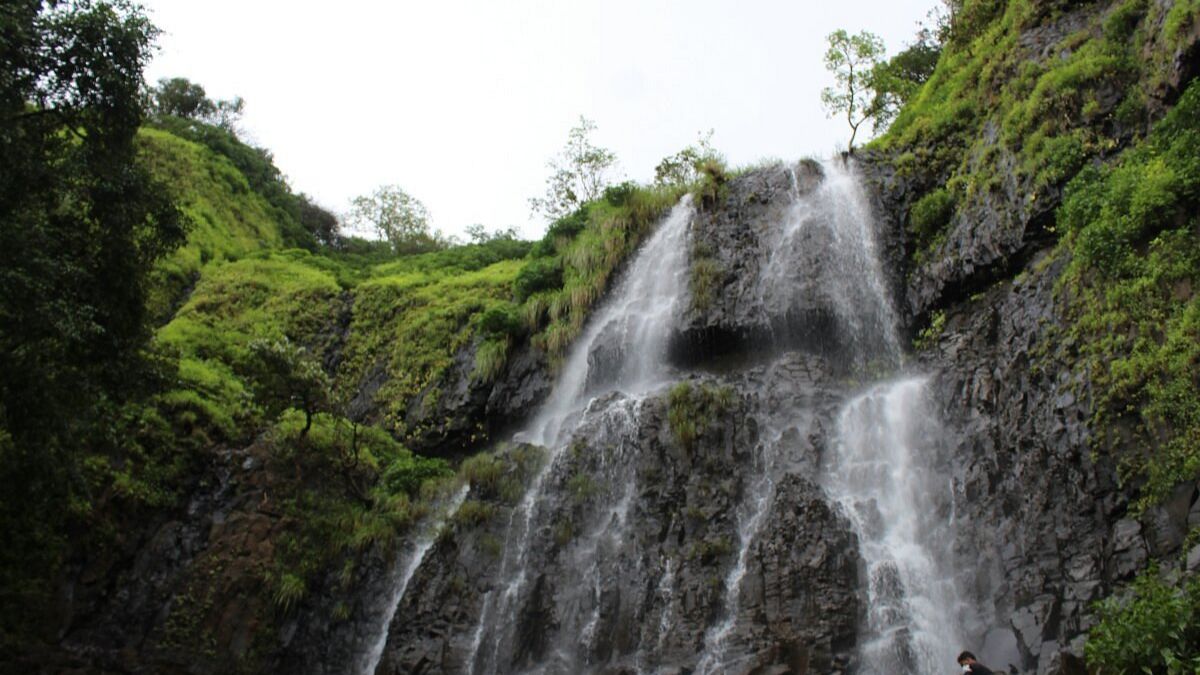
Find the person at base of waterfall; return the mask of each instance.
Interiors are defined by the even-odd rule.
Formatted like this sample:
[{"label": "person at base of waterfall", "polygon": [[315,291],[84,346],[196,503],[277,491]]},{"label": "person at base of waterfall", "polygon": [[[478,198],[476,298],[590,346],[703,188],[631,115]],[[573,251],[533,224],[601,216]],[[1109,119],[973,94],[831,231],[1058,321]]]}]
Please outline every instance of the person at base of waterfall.
[{"label": "person at base of waterfall", "polygon": [[957,662],[962,668],[963,672],[975,675],[994,675],[994,671],[979,663],[976,659],[975,655],[968,651],[964,651],[957,657]]}]

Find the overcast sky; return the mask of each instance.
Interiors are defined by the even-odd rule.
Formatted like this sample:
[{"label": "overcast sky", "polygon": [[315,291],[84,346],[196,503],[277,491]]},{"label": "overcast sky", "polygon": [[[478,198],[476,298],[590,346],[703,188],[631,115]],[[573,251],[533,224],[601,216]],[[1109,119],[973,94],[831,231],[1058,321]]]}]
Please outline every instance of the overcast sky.
[{"label": "overcast sky", "polygon": [[427,204],[435,227],[454,234],[477,222],[491,228],[515,226],[527,237],[539,237],[547,225],[529,214],[528,198],[543,193],[548,161],[562,146],[581,113],[599,125],[593,140],[617,153],[622,177],[647,182],[660,159],[695,141],[698,132],[714,129],[713,144],[735,166],[770,158],[829,156],[849,138],[844,121],[826,119],[818,92],[831,82],[822,62],[826,34],[836,29],[869,30],[883,37],[891,54],[907,43],[936,0],[637,0],[425,0],[420,2],[272,0],[142,0],[163,32],[148,78],[183,76],[203,85],[213,98],[245,97],[244,128],[248,139],[271,150],[293,187],[341,214],[351,198],[382,184],[397,184]]}]

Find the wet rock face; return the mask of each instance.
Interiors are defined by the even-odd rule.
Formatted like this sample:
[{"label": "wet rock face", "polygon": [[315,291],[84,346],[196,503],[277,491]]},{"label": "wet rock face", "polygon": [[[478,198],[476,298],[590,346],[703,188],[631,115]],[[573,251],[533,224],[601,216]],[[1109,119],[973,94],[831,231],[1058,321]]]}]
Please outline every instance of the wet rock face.
[{"label": "wet rock face", "polygon": [[1180,553],[1190,513],[1200,497],[1200,485],[1181,485],[1175,496],[1137,521],[1126,514],[1131,492],[1119,486],[1112,462],[1093,453],[1090,444],[1090,385],[1085,377],[1071,369],[1064,356],[1070,349],[1053,330],[1063,321],[1053,288],[1065,262],[1038,258],[1018,281],[999,284],[980,297],[952,308],[937,347],[924,355],[924,367],[936,373],[933,386],[945,419],[957,426],[957,446],[949,470],[955,478],[959,537],[956,555],[986,634],[978,650],[990,666],[1013,664],[1021,673],[1080,673],[1084,633],[1096,622],[1091,605],[1137,574],[1152,557],[1165,559]]},{"label": "wet rock face", "polygon": [[[739,381],[694,381],[694,388],[734,387],[728,406],[702,423],[695,437],[679,438],[672,429],[670,403],[664,395],[639,400],[613,393],[593,403],[567,448],[550,465],[524,548],[529,575],[513,586],[501,572],[521,554],[501,539],[511,518],[524,518],[515,500],[486,501],[482,523],[459,521],[434,547],[399,609],[379,673],[468,673],[469,664],[506,673],[544,667],[547,672],[685,672],[696,667],[712,629],[728,610],[727,585],[740,549],[740,519],[760,487],[746,469],[764,449],[765,423],[756,412],[784,399],[809,405],[813,413],[782,434],[784,462],[796,469],[771,492],[761,536],[748,553],[735,623],[726,640],[729,653],[744,655],[734,672],[841,672],[848,667],[859,621],[859,567],[854,536],[803,470],[817,463],[822,426],[814,420],[828,414],[833,396],[821,397],[803,383],[824,379],[827,369],[817,358],[793,356],[773,369],[759,368]],[[503,616],[480,629],[478,619],[508,591],[517,599]],[[755,390],[773,392],[758,398],[747,391],[766,380],[777,385]]]},{"label": "wet rock face", "polygon": [[[816,162],[804,161],[792,166],[781,164],[739,176],[727,185],[725,196],[719,203],[698,210],[689,241],[692,272],[691,293],[679,332],[670,345],[674,362],[690,364],[783,341],[810,347],[836,345],[837,341],[833,299],[821,283],[822,251],[829,251],[828,230],[813,227],[788,244],[797,254],[789,276],[794,283],[787,296],[764,293],[763,278],[782,224],[794,199],[817,189],[823,178],[822,168]],[[698,284],[700,273],[710,278]]]},{"label": "wet rock face", "polygon": [[[461,458],[486,446],[491,439],[500,437],[532,412],[548,393],[552,384],[550,370],[542,354],[527,344],[522,344],[513,351],[503,372],[494,383],[474,379],[475,356],[480,344],[477,340],[457,353],[449,371],[410,402],[404,420],[409,433],[402,439],[413,452],[429,456]],[[367,421],[382,422],[381,404],[374,401],[374,393],[383,383],[367,379],[361,399],[363,405],[354,413]]]},{"label": "wet rock face", "polygon": [[120,534],[113,548],[79,560],[69,572],[63,600],[65,610],[58,648],[52,654],[36,654],[15,673],[185,673],[200,675],[246,672],[286,672],[301,675],[331,675],[343,673],[372,634],[387,586],[388,557],[378,551],[367,551],[357,558],[355,582],[347,590],[334,569],[311,585],[303,600],[289,612],[276,611],[263,579],[290,524],[273,499],[278,475],[268,467],[265,452],[260,446],[217,453],[206,471],[207,481],[197,485],[186,505],[152,523],[136,523]]}]

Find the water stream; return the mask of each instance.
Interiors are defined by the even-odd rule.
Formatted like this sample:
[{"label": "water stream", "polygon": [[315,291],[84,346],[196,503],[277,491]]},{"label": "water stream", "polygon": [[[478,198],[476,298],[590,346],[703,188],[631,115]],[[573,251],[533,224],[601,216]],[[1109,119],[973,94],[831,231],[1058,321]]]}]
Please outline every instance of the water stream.
[{"label": "water stream", "polygon": [[[609,298],[603,303],[569,351],[553,391],[530,425],[514,439],[549,447],[549,457],[509,519],[500,571],[501,587],[485,596],[481,617],[472,637],[467,663],[471,674],[499,672],[499,655],[512,648],[516,623],[514,616],[529,577],[527,561],[534,522],[547,478],[555,469],[573,425],[588,414],[588,404],[602,393],[619,390],[637,398],[665,382],[667,344],[687,282],[687,229],[693,215],[690,196],[682,198],[642,247]],[[596,348],[602,346],[609,349],[603,363],[597,363]]]},{"label": "water stream", "polygon": [[440,526],[446,516],[452,515],[465,500],[469,487],[464,485],[445,501],[433,503],[432,513],[420,526],[419,533],[409,550],[397,555],[391,575],[390,593],[381,613],[373,628],[369,649],[361,654],[352,671],[356,675],[374,675],[385,649],[389,629],[410,582],[436,540]]}]

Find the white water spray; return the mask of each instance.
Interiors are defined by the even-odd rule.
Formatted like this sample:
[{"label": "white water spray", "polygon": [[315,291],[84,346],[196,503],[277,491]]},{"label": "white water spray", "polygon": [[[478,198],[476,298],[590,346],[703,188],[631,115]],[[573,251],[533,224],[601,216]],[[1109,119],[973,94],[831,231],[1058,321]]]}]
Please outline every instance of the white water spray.
[{"label": "white water spray", "polygon": [[824,473],[824,487],[852,520],[868,576],[867,626],[860,650],[860,672],[871,674],[898,673],[932,673],[952,666],[964,636],[959,631],[966,611],[956,586],[950,556],[952,540],[951,493],[946,477],[938,473],[939,453],[943,432],[927,400],[926,379],[911,378],[878,385],[847,402],[838,418],[836,445]]},{"label": "white water spray", "polygon": [[[567,421],[588,414],[588,405],[597,396],[618,389],[639,398],[665,381],[668,338],[680,310],[679,303],[687,287],[687,229],[693,215],[690,194],[676,205],[637,254],[610,298],[598,308],[585,330],[570,349],[552,393],[526,430],[516,435],[515,439],[549,447],[550,455],[510,517],[505,539],[506,543],[498,578],[503,586],[487,594],[467,655],[467,673],[497,673],[499,655],[512,642],[517,605],[528,579],[527,558],[533,522],[547,478],[552,473],[565,445],[561,432],[568,427]],[[618,354],[611,362],[595,368],[592,361],[595,349],[602,344]]]}]

